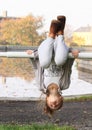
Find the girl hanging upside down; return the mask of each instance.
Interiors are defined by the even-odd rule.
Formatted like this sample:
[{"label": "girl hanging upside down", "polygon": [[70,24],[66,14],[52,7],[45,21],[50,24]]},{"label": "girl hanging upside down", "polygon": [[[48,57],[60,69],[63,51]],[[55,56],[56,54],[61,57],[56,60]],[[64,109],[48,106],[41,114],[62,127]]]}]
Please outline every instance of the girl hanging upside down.
[{"label": "girl hanging upside down", "polygon": [[[59,109],[62,107],[63,103],[62,90],[67,89],[68,89],[70,84],[71,68],[73,64],[75,57],[76,59],[77,58],[79,51],[75,51],[72,49],[68,48],[64,41],[64,30],[65,26],[66,18],[65,16],[57,16],[57,20],[52,20],[51,23],[50,28],[49,35],[46,40],[43,41],[38,48],[38,50],[36,51],[28,50],[27,53],[30,54],[34,53],[35,57],[39,57],[37,58],[39,59],[35,58],[34,63],[35,69],[37,69],[37,84],[38,84],[41,91],[46,94],[46,104],[44,108],[44,112],[48,114],[48,115],[52,115],[54,111]],[[74,57],[74,58],[68,58],[68,53],[71,52]]]}]

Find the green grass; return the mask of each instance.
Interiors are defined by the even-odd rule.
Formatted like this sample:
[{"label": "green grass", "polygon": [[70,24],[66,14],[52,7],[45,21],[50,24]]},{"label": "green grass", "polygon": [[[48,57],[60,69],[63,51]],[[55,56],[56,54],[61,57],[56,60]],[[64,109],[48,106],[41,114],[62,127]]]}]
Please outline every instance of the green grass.
[{"label": "green grass", "polygon": [[70,126],[61,126],[63,127],[59,126],[50,124],[41,125],[37,124],[34,124],[30,125],[0,125],[0,130],[76,130],[76,129]]},{"label": "green grass", "polygon": [[75,97],[70,97],[69,99],[69,97],[64,99],[66,103],[67,102],[71,101],[69,102],[74,101],[92,101],[92,95],[85,95],[81,96]]}]

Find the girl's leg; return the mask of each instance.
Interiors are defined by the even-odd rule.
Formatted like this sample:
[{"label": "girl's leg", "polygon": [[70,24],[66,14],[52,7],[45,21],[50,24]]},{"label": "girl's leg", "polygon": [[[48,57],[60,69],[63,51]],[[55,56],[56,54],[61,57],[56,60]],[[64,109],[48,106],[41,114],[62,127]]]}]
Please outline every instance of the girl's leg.
[{"label": "girl's leg", "polygon": [[59,35],[56,39],[54,43],[54,47],[55,57],[54,59],[56,64],[59,66],[64,64],[68,57],[69,48],[67,47],[64,41],[64,36],[63,35]]},{"label": "girl's leg", "polygon": [[49,67],[49,66],[51,62],[53,53],[54,45],[54,40],[56,35],[60,28],[61,23],[57,20],[52,20],[51,22],[49,34],[49,37],[44,41],[42,43],[39,47],[38,50],[38,54],[41,67],[45,68]]},{"label": "girl's leg", "polygon": [[51,63],[53,50],[54,46],[54,39],[50,37],[49,37],[41,43],[38,49],[38,54],[40,65],[41,67],[45,68],[49,67],[50,63]]}]

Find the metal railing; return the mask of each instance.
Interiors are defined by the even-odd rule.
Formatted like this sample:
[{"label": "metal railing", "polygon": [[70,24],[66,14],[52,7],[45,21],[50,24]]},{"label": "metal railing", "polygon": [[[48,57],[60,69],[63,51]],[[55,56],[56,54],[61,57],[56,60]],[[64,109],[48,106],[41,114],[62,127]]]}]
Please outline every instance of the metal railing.
[{"label": "metal railing", "polygon": [[[27,54],[26,50],[25,52],[17,52],[13,51],[15,52],[0,52],[0,57],[14,58],[34,58],[34,53],[30,54],[32,55]],[[92,59],[92,52],[80,52],[77,58],[82,59]],[[73,57],[71,53],[70,52],[68,56],[70,57],[68,58],[73,58]]]},{"label": "metal railing", "polygon": [[[21,46],[17,45],[19,46],[0,46],[0,57],[16,58],[20,57],[18,58],[34,58],[34,53],[30,54],[32,55],[27,54],[27,52],[26,51],[30,49],[33,50],[37,49],[39,47],[27,46]],[[87,50],[88,51],[81,50],[78,56],[79,59],[92,59],[92,52]],[[69,58],[73,58],[72,54],[70,52],[69,54]]]}]

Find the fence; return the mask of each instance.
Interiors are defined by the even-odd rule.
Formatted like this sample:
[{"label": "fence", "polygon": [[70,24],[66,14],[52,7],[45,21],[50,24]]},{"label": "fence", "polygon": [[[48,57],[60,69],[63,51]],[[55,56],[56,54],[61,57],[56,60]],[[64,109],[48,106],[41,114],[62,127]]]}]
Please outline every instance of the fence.
[{"label": "fence", "polygon": [[[91,59],[86,57],[84,58],[86,59],[78,59],[78,78],[88,82],[91,83],[92,83],[92,57]],[[86,53],[87,51],[89,56],[90,53],[92,53],[92,46],[85,46],[87,47],[82,47],[82,53],[83,51],[85,57]]]}]

